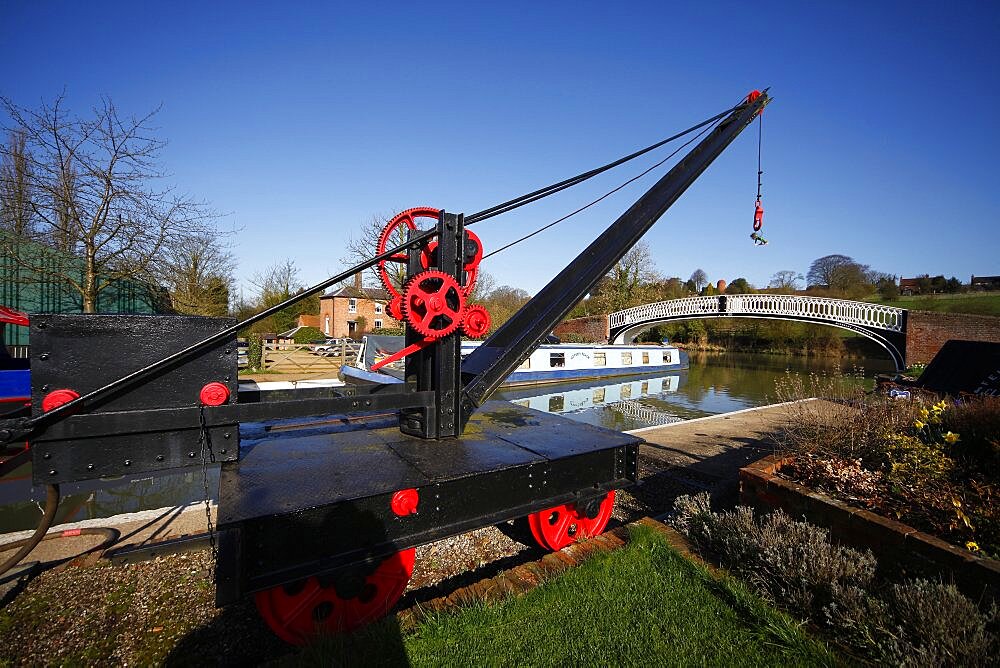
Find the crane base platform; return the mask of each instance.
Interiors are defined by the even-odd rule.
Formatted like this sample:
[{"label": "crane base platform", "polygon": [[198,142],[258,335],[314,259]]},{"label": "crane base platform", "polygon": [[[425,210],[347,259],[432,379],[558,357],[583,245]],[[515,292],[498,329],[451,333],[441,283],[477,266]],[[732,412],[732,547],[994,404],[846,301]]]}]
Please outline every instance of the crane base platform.
[{"label": "crane base platform", "polygon": [[[217,603],[222,606],[252,592],[351,567],[373,568],[390,553],[567,503],[585,502],[636,482],[639,438],[500,401],[491,401],[475,412],[461,438],[430,441],[401,434],[396,414],[362,417],[335,416],[242,425],[240,461],[223,463],[220,483]],[[417,490],[416,512],[402,515],[393,510],[393,495],[404,490]]]}]

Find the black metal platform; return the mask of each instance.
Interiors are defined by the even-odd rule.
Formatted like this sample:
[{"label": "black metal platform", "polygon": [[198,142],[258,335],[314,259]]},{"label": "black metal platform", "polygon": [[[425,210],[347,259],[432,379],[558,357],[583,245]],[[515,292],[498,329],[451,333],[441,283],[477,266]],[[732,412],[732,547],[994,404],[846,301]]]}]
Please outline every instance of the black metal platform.
[{"label": "black metal platform", "polygon": [[[393,415],[357,421],[331,416],[325,419],[243,426],[241,460],[224,464],[220,484],[219,603],[226,603],[247,593],[367,560],[376,561],[386,554],[565,503],[582,501],[635,482],[639,438],[502,402],[489,402],[476,412],[461,438],[431,442],[402,434]],[[420,499],[416,514],[400,517],[390,509],[392,494],[403,489],[417,489]]]}]

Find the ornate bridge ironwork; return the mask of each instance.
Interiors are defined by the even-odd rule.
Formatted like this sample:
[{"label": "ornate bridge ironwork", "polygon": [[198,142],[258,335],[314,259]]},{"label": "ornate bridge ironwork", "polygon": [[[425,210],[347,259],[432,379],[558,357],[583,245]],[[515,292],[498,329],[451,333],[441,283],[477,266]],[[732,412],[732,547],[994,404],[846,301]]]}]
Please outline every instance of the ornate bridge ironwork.
[{"label": "ornate bridge ironwork", "polygon": [[613,313],[609,315],[610,343],[622,343],[630,341],[642,331],[658,324],[679,320],[706,318],[734,317],[790,320],[830,325],[857,333],[878,343],[889,353],[899,371],[905,368],[907,310],[876,304],[837,299],[803,296],[763,294],[743,294],[685,298],[648,304]]}]

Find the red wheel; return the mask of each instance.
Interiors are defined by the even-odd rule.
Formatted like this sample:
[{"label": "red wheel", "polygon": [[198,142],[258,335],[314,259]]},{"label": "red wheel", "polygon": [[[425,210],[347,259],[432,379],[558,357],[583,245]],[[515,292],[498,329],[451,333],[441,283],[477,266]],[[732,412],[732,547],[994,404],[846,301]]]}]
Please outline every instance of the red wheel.
[{"label": "red wheel", "polygon": [[[576,504],[568,504],[537,512],[528,516],[528,524],[535,539],[542,548],[557,551],[579,539],[599,535],[607,525],[613,510],[615,492],[611,490],[603,500],[594,499],[590,508],[578,508]],[[588,517],[588,511],[595,517]]]},{"label": "red wheel", "polygon": [[[383,230],[378,241],[377,254],[385,253],[389,248],[397,246],[404,242],[406,234],[402,227],[412,230],[417,230],[415,218],[424,217],[438,219],[440,215],[440,210],[428,207],[417,207],[406,210],[395,215],[389,222]],[[377,266],[379,276],[386,290],[392,295],[397,297],[401,295],[393,283],[386,268],[386,262],[391,261],[405,264],[408,260],[407,253],[398,253],[385,260],[380,261]]]},{"label": "red wheel", "polygon": [[402,310],[402,297],[398,295],[393,297],[388,304],[388,312],[396,321],[402,322],[404,318]]},{"label": "red wheel", "polygon": [[463,333],[472,338],[478,338],[486,334],[489,330],[491,323],[491,318],[489,313],[486,308],[480,305],[472,305],[467,307],[465,317],[462,324]]},{"label": "red wheel", "polygon": [[441,271],[431,270],[419,274],[409,281],[405,289],[402,308],[407,321],[417,332],[426,337],[441,338],[450,334],[458,328],[465,314],[465,294],[454,278]]},{"label": "red wheel", "polygon": [[326,578],[312,577],[259,592],[255,596],[255,602],[260,615],[275,634],[286,642],[297,645],[303,644],[320,633],[338,633],[349,632],[376,620],[388,613],[399,600],[412,574],[416,550],[411,548],[388,557],[366,578],[355,595],[348,598],[341,598],[332,582],[324,582]]}]

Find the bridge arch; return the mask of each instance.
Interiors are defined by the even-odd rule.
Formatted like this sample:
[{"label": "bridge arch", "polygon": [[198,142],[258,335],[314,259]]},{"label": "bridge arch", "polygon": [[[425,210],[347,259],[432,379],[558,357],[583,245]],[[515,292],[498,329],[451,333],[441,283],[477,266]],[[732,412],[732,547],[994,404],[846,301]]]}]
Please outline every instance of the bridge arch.
[{"label": "bridge arch", "polygon": [[746,294],[683,298],[648,304],[609,314],[610,343],[622,343],[630,341],[642,331],[656,325],[680,320],[710,318],[758,318],[807,322],[838,327],[869,338],[887,351],[899,371],[905,370],[907,310],[876,304],[828,298],[788,295],[760,294]]}]

